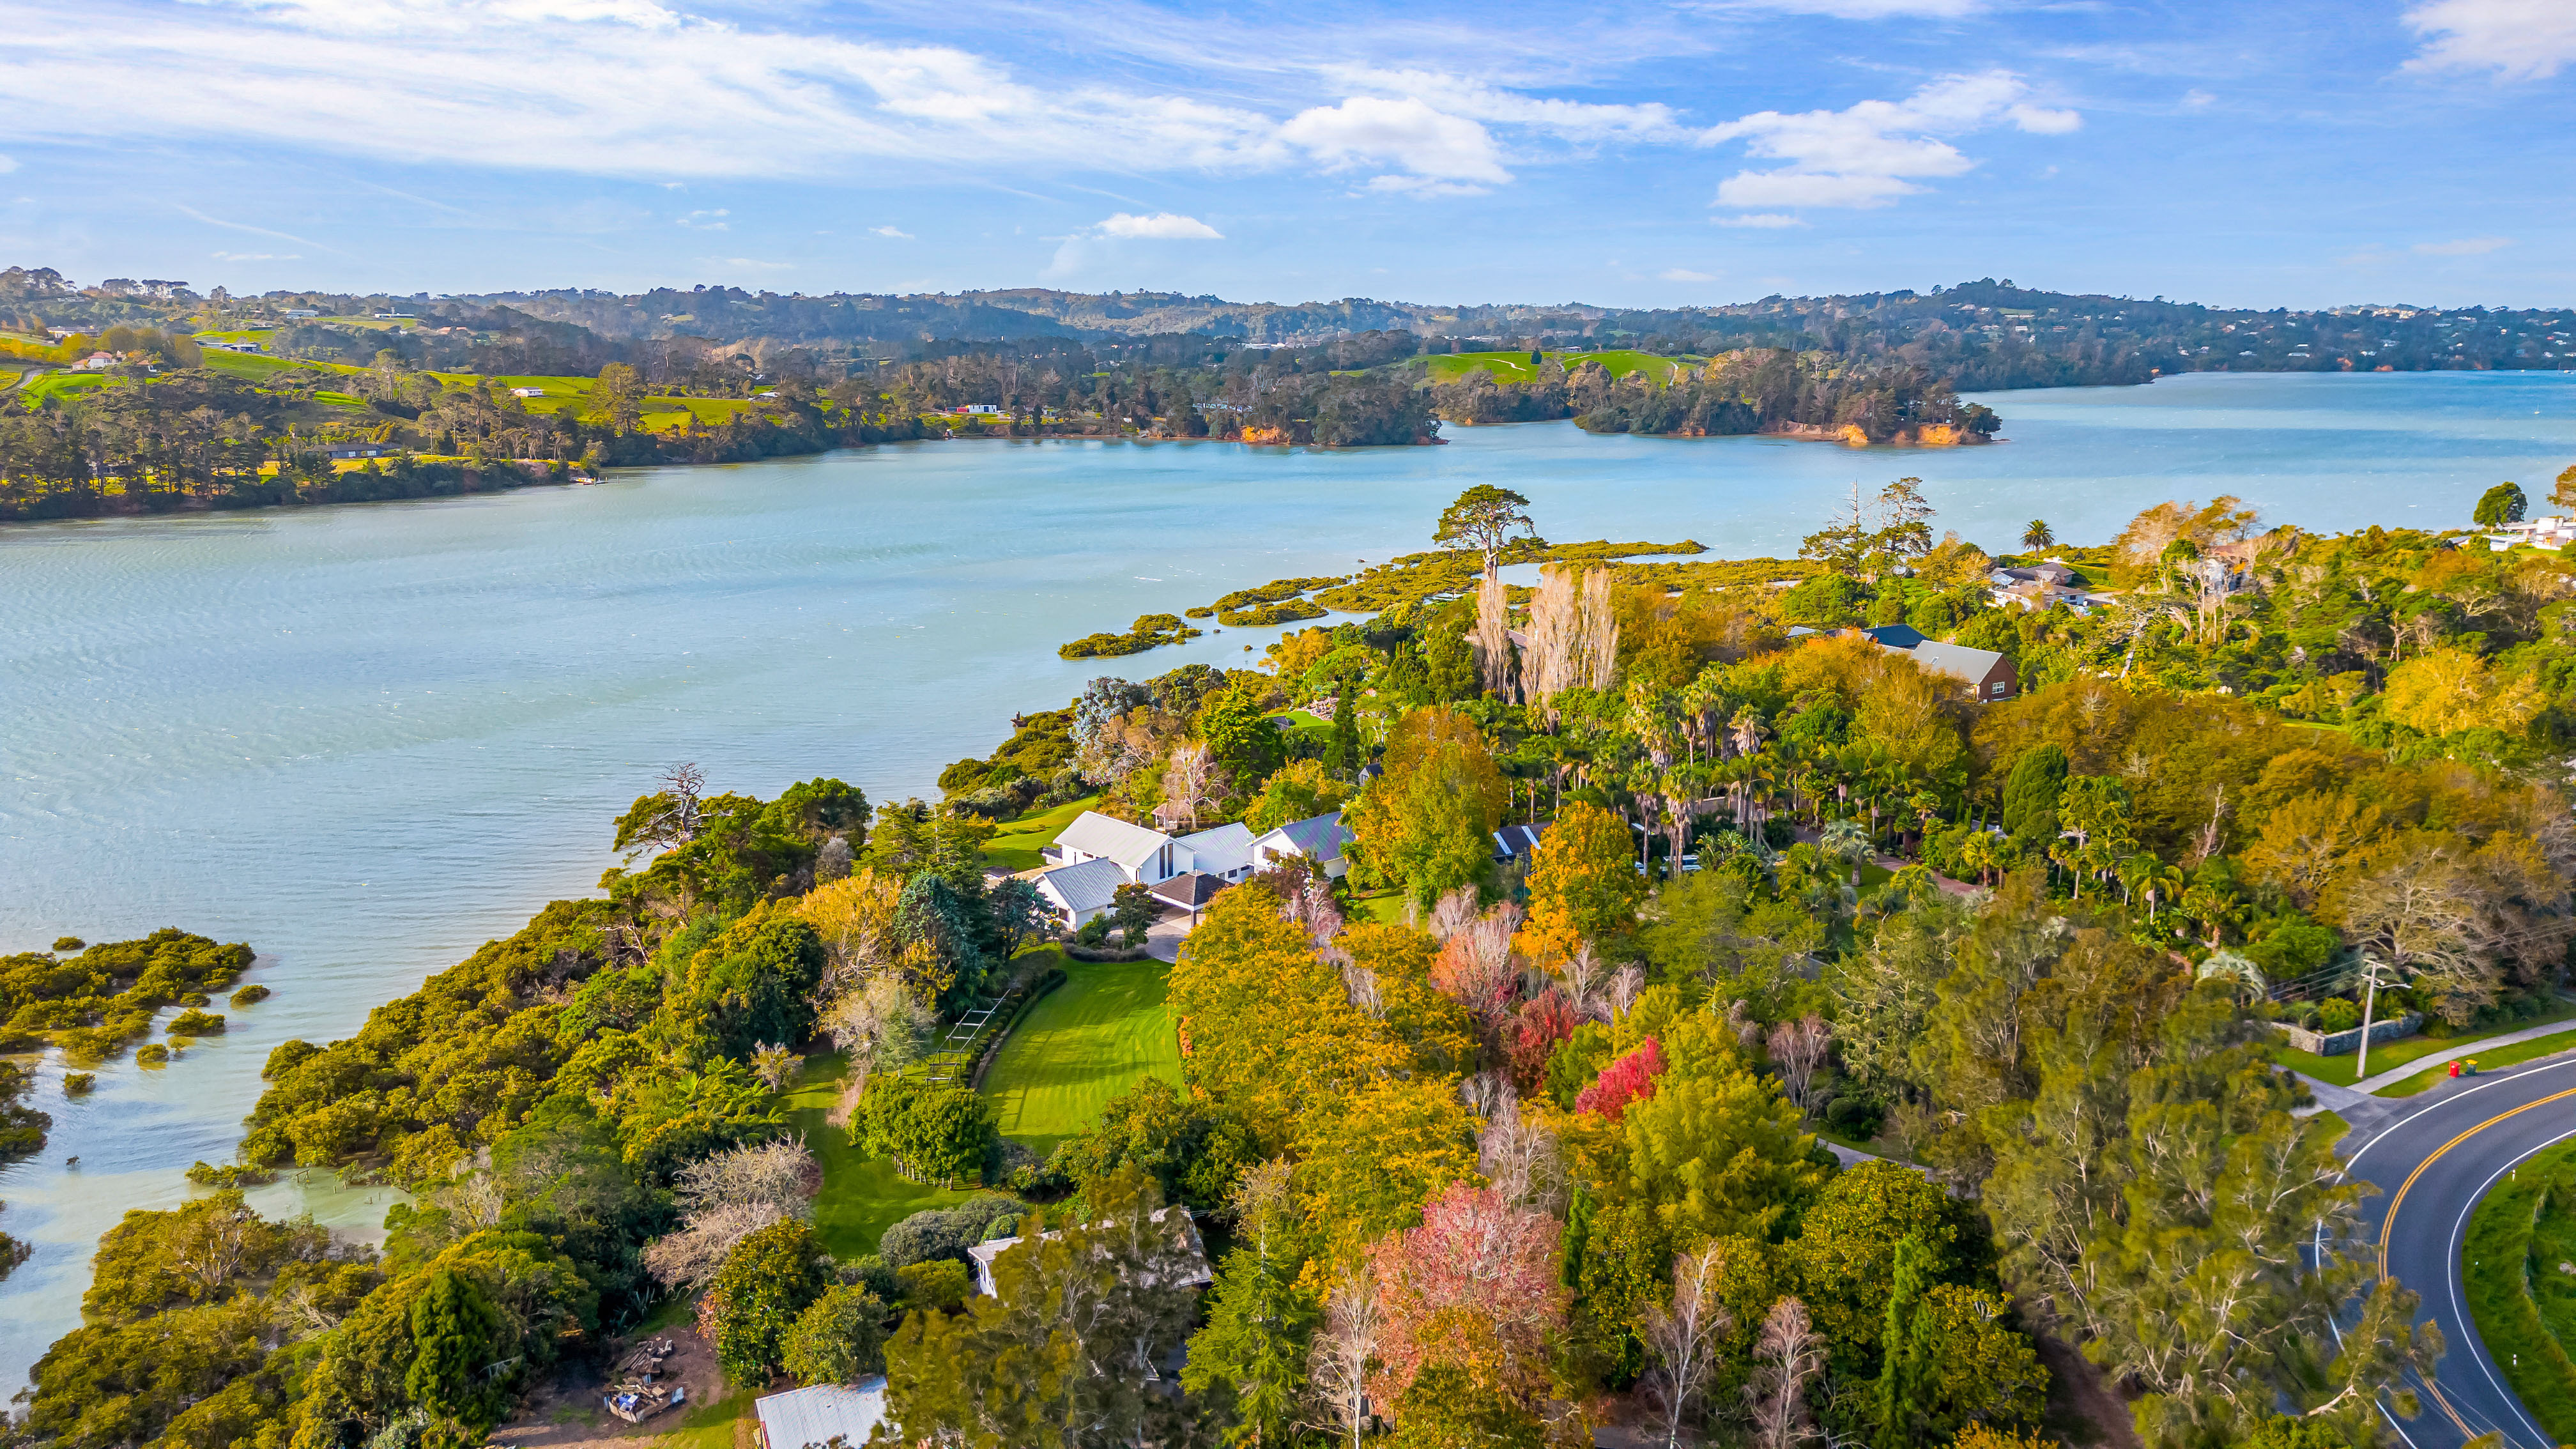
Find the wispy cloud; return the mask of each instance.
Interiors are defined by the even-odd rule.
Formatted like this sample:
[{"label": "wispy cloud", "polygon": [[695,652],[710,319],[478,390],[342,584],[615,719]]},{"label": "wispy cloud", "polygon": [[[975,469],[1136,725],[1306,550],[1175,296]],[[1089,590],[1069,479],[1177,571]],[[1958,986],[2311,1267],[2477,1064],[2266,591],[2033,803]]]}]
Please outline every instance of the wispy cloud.
[{"label": "wispy cloud", "polygon": [[204,224],[254,235],[270,237],[325,251],[336,251],[325,245],[296,235],[212,216],[185,204],[173,202],[174,209]]},{"label": "wispy cloud", "polygon": [[1657,274],[1659,280],[1674,282],[1688,282],[1697,283],[1712,282],[1718,279],[1716,275],[1689,269],[1676,267],[1665,270]]},{"label": "wispy cloud", "polygon": [[261,262],[268,261],[301,260],[300,254],[247,253],[217,251],[210,254],[213,259],[231,262]]},{"label": "wispy cloud", "polygon": [[676,224],[682,227],[704,230],[729,230],[729,222],[723,219],[729,215],[729,209],[718,209],[694,211],[676,219]]},{"label": "wispy cloud", "polygon": [[1127,239],[1181,240],[1222,240],[1222,233],[1197,218],[1166,212],[1140,216],[1121,212],[1104,219],[1095,228],[1098,235]]},{"label": "wispy cloud", "polygon": [[2429,0],[2406,11],[2402,22],[2423,40],[2423,49],[2405,64],[2409,70],[2492,69],[2500,79],[2512,81],[2546,79],[2576,60],[2576,7],[2565,0]]},{"label": "wispy cloud", "polygon": [[13,158],[5,154],[0,154],[0,174],[7,174],[19,170],[19,163]]},{"label": "wispy cloud", "polygon": [[915,239],[912,234],[902,231],[891,224],[874,227],[868,229],[871,234],[896,239]]},{"label": "wispy cloud", "polygon": [[1806,222],[1795,215],[1780,213],[1746,213],[1712,218],[1716,225],[1726,227],[1763,229],[1781,229],[1805,226]]},{"label": "wispy cloud", "polygon": [[1923,88],[1903,101],[1867,100],[1840,111],[1762,112],[1708,129],[1699,138],[1704,145],[1741,140],[1752,157],[1788,163],[1771,170],[1743,170],[1720,185],[1716,204],[1733,207],[1879,207],[1927,189],[1920,179],[1962,175],[1976,163],[1943,138],[2007,123],[2027,132],[2062,135],[2082,124],[2077,112],[2030,104],[2027,84],[2009,72],[1950,77]]},{"label": "wispy cloud", "polygon": [[795,269],[796,263],[736,257],[723,259],[701,258],[703,263],[754,271],[782,271]]},{"label": "wispy cloud", "polygon": [[2450,257],[2482,255],[2494,252],[2512,244],[2509,238],[2482,237],[2416,244],[2409,249],[2414,253],[2425,256]]}]

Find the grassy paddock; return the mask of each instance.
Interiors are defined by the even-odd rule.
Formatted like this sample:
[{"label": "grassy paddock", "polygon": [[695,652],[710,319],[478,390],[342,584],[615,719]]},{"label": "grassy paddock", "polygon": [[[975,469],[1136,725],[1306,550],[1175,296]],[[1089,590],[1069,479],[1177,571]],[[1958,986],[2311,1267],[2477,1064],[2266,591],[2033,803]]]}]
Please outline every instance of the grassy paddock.
[{"label": "grassy paddock", "polygon": [[1122,963],[1066,963],[1068,981],[1035,1005],[1000,1049],[982,1089],[998,1110],[1002,1132],[1043,1155],[1059,1141],[1093,1125],[1107,1102],[1144,1077],[1157,1076],[1178,1085],[1181,1077],[1177,1030],[1165,1009],[1167,964],[1148,960]]},{"label": "grassy paddock", "polygon": [[1045,863],[1039,852],[1042,847],[1053,842],[1081,813],[1098,803],[1096,793],[1046,811],[1002,824],[982,852],[987,863],[1001,870],[1016,872],[1035,869]]},{"label": "grassy paddock", "polygon": [[2576,1275],[2560,1270],[2560,1263],[2576,1263],[2576,1144],[2563,1144],[2536,1155],[2488,1193],[2475,1210],[2463,1248],[2465,1288],[2470,1311],[2491,1358],[2555,1442],[2576,1442],[2576,1365],[2566,1352],[2567,1335],[2576,1331]]},{"label": "grassy paddock", "polygon": [[[1490,372],[1498,383],[1524,383],[1536,380],[1540,370],[1529,363],[1527,351],[1519,352],[1488,352],[1433,355],[1425,359],[1428,379],[1436,383],[1451,383],[1475,371]],[[1623,378],[1644,370],[1657,385],[1669,384],[1678,373],[1690,370],[1699,359],[1673,359],[1626,349],[1597,352],[1570,353],[1557,351],[1542,352],[1542,356],[1571,370],[1590,360],[1600,362],[1614,377]]]},{"label": "grassy paddock", "polygon": [[969,1191],[949,1191],[904,1180],[885,1158],[866,1156],[850,1144],[846,1130],[827,1121],[847,1074],[846,1060],[836,1054],[812,1058],[783,1100],[792,1123],[823,1168],[824,1183],[814,1211],[813,1228],[827,1251],[844,1261],[872,1253],[884,1230],[915,1211],[954,1205],[975,1194]]}]

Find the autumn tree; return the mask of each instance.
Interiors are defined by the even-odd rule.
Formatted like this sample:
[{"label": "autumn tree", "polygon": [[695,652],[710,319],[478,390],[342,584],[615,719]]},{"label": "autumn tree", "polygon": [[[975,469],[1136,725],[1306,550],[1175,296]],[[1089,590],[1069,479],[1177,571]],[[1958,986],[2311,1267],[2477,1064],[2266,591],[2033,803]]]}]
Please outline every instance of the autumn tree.
[{"label": "autumn tree", "polygon": [[1437,1364],[1459,1370],[1473,1385],[1530,1408],[1546,1396],[1549,1340],[1562,1324],[1567,1304],[1564,1288],[1553,1271],[1560,1225],[1549,1215],[1507,1203],[1493,1190],[1460,1183],[1424,1207],[1422,1225],[1379,1243],[1370,1253],[1388,1326],[1372,1397],[1382,1404],[1396,1404],[1424,1370]]},{"label": "autumn tree", "polygon": [[1647,882],[1635,868],[1630,827],[1620,815],[1579,800],[1565,807],[1541,838],[1529,875],[1529,912],[1520,948],[1533,959],[1546,964],[1569,956],[1584,945],[1622,936],[1635,929],[1638,908],[1647,893]]},{"label": "autumn tree", "polygon": [[1508,801],[1508,789],[1474,723],[1462,713],[1433,706],[1408,712],[1393,730],[1384,761],[1385,773],[1365,790],[1344,817],[1365,866],[1380,878],[1403,885],[1419,907],[1427,911],[1446,891],[1487,880],[1492,869],[1492,838]]}]

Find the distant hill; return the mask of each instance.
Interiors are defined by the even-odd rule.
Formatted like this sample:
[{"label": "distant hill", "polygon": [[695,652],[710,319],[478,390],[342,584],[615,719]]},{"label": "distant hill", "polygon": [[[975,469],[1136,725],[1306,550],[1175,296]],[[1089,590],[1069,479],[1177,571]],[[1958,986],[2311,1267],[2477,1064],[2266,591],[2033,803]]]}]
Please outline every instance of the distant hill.
[{"label": "distant hill", "polygon": [[[1787,298],[1697,308],[1627,309],[1585,304],[1438,305],[1359,298],[1286,304],[1158,292],[1079,293],[1034,287],[954,294],[782,293],[717,286],[620,295],[587,289],[402,297],[279,291],[255,298],[193,293],[184,282],[115,280],[83,288],[46,269],[0,270],[0,328],[89,327],[188,315],[213,300],[229,315],[302,309],[337,318],[400,309],[452,330],[449,350],[494,370],[594,370],[604,360],[639,360],[672,350],[736,352],[767,361],[795,349],[819,366],[949,355],[981,345],[1078,345],[1102,356],[1160,365],[1213,349],[1311,347],[1372,333],[1408,335],[1426,353],[1532,348],[1702,356],[1774,346],[1851,362],[1911,364],[1963,391],[2132,382],[2184,371],[2576,370],[2576,311],[2366,305],[2315,311],[2224,309],[2187,302],[2028,290],[1991,278],[1931,290]],[[363,361],[373,342],[352,336],[349,360]]]}]

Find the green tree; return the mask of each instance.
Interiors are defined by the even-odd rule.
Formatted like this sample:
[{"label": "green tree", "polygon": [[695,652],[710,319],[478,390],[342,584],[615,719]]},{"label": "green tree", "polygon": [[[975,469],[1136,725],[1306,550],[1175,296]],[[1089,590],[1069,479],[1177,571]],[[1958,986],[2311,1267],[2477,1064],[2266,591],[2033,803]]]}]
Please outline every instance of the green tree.
[{"label": "green tree", "polygon": [[1484,572],[1494,572],[1515,531],[1535,539],[1534,526],[1527,510],[1529,500],[1515,491],[1483,483],[1466,489],[1440,514],[1433,541],[1444,546],[1472,548],[1480,554]]},{"label": "green tree", "polygon": [[2576,465],[2572,465],[2557,475],[2550,498],[2553,506],[2569,509],[2576,509]]},{"label": "green tree", "polygon": [[791,912],[764,902],[687,958],[681,981],[666,996],[658,1029],[686,1062],[702,1063],[716,1056],[747,1061],[763,1042],[800,1043],[813,1033],[812,997],[822,978],[827,953],[812,925]]},{"label": "green tree", "polygon": [[784,1340],[825,1287],[821,1248],[806,1223],[790,1220],[754,1230],[731,1249],[707,1292],[706,1310],[711,1321],[719,1365],[729,1380],[738,1384],[762,1384],[780,1369]]},{"label": "green tree", "polygon": [[1196,728],[1212,757],[1233,775],[1239,791],[1248,794],[1285,759],[1285,735],[1264,710],[1262,685],[1240,678],[1228,688],[1207,701],[1196,720]]},{"label": "green tree", "polygon": [[1271,775],[1245,815],[1243,823],[1257,833],[1341,809],[1349,799],[1350,787],[1330,774],[1323,760],[1295,760]]},{"label": "green tree", "polygon": [[797,1318],[781,1339],[781,1360],[787,1374],[806,1386],[856,1383],[860,1377],[882,1371],[887,1305],[864,1286],[837,1284],[824,1290]]},{"label": "green tree", "polygon": [[2042,744],[2026,751],[2015,760],[2004,787],[2001,823],[2009,836],[2026,845],[2043,844],[2058,833],[2057,804],[2069,769],[2065,752],[2054,744]]},{"label": "green tree", "polygon": [[1160,904],[1149,886],[1133,882],[1119,885],[1113,893],[1112,922],[1121,933],[1124,944],[1131,949],[1142,946],[1160,910]]},{"label": "green tree", "polygon": [[1492,836],[1508,801],[1508,789],[1471,718],[1444,707],[1412,710],[1399,722],[1388,746],[1385,774],[1372,782],[1345,816],[1366,866],[1384,880],[1404,884],[1412,898],[1426,911],[1447,891],[1488,880],[1492,870]]},{"label": "green tree", "polygon": [[606,422],[620,435],[634,431],[641,425],[641,407],[645,393],[639,374],[633,366],[612,362],[602,368],[591,391],[590,416]]},{"label": "green tree", "polygon": [[2484,492],[2475,506],[2473,521],[2479,527],[2492,527],[2523,521],[2527,510],[2527,499],[2517,484],[2510,481],[2493,486]]},{"label": "green tree", "polygon": [[887,1346],[887,1415],[910,1437],[1002,1449],[1082,1449],[1088,1445],[1185,1442],[1202,1406],[1169,1394],[1147,1376],[1187,1335],[1195,1296],[1176,1267],[1190,1253],[1186,1215],[1163,1212],[1144,1173],[1130,1168],[1094,1197],[1085,1218],[1053,1232],[1026,1237],[994,1262],[995,1294],[975,1297],[961,1314],[910,1312]]},{"label": "green tree", "polygon": [[2027,524],[2021,541],[2026,552],[2035,552],[2048,548],[2056,542],[2053,532],[2044,519],[2033,519]]},{"label": "green tree", "polygon": [[1346,682],[1337,693],[1330,740],[1323,763],[1336,774],[1347,777],[1355,774],[1361,762],[1361,749],[1356,722],[1354,701],[1355,687]]},{"label": "green tree", "polygon": [[997,1138],[993,1105],[978,1093],[952,1082],[937,1083],[882,1076],[872,1079],[850,1126],[854,1142],[872,1152],[886,1154],[916,1180],[933,1183],[947,1182],[978,1171]]},{"label": "green tree", "polygon": [[411,1306],[410,1322],[413,1357],[403,1376],[403,1390],[411,1402],[439,1416],[486,1429],[499,1420],[501,1408],[490,1367],[511,1352],[502,1316],[477,1283],[454,1272],[434,1272]]},{"label": "green tree", "polygon": [[1307,1261],[1290,1207],[1287,1164],[1284,1159],[1249,1173],[1234,1200],[1238,1223],[1237,1245],[1218,1272],[1203,1327],[1192,1337],[1182,1376],[1183,1389],[1202,1396],[1221,1389],[1231,1400],[1235,1426],[1229,1442],[1263,1445],[1290,1442],[1308,1377],[1309,1346],[1322,1309],[1300,1282]]}]

